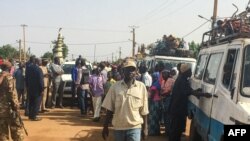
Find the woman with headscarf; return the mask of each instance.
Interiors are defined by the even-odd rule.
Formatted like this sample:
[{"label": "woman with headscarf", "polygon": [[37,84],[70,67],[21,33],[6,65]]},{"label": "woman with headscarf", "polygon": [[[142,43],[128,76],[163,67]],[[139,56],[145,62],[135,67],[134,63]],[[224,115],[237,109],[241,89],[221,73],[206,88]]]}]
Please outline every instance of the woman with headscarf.
[{"label": "woman with headscarf", "polygon": [[161,111],[160,109],[161,105],[160,91],[161,87],[158,78],[160,77],[156,74],[154,74],[152,75],[153,81],[153,83],[151,87],[150,88],[149,105],[149,114],[148,119],[148,135],[152,135],[152,136],[156,135],[160,135],[160,127]]},{"label": "woman with headscarf", "polygon": [[174,84],[175,80],[174,81],[173,76],[171,72],[167,70],[163,70],[165,71],[162,71],[162,74],[163,80],[161,84],[161,91],[162,103],[163,115],[165,130],[166,135],[168,135],[169,127],[169,123],[168,110],[171,98],[171,97],[170,93],[171,95],[172,88]]}]

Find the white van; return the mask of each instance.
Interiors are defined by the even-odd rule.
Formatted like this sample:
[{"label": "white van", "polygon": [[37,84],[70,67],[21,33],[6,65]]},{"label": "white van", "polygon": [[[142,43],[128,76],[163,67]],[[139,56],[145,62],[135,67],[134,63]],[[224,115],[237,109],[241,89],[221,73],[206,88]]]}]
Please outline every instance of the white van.
[{"label": "white van", "polygon": [[227,39],[224,39],[211,45],[204,47],[200,50],[194,74],[190,81],[191,81],[191,87],[194,89],[202,88],[202,92],[210,94],[210,98],[202,97],[198,98],[194,96],[189,96],[189,117],[192,118],[190,133],[190,141],[224,141],[224,125],[246,124],[250,124],[250,37],[241,34],[238,36],[233,36]]},{"label": "white van", "polygon": [[166,56],[162,56],[157,55],[153,56],[146,56],[148,57],[144,58],[144,62],[148,68],[149,70],[149,72],[153,72],[156,65],[160,62],[162,62],[164,64],[165,68],[166,69],[170,70],[171,69],[174,67],[177,67],[177,64],[181,63],[185,63],[189,64],[192,68],[192,71],[194,71],[196,64],[196,59],[192,58],[184,57]]},{"label": "white van", "polygon": [[[72,95],[65,95],[66,94],[71,94],[72,90],[71,89],[72,83],[72,79],[71,72],[75,65],[75,61],[67,61],[69,62],[64,62],[64,64],[62,64],[62,67],[64,71],[64,74],[62,76],[62,80],[64,83],[64,87],[63,91],[64,91],[64,97],[68,97],[66,96],[70,97]],[[92,70],[92,64],[89,62],[87,60],[85,63],[88,70],[89,68],[90,73]]]}]

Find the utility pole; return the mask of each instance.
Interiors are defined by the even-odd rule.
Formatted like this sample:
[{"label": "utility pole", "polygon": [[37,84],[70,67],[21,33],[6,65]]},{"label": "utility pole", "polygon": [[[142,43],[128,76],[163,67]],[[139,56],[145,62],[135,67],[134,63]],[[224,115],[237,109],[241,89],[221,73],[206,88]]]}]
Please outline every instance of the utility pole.
[{"label": "utility pole", "polygon": [[119,47],[119,59],[121,59],[121,47]]},{"label": "utility pole", "polygon": [[22,55],[21,46],[21,39],[18,40],[19,44],[19,62],[21,62],[21,53]]},{"label": "utility pole", "polygon": [[25,42],[26,42],[25,39],[25,27],[27,27],[27,25],[23,24],[21,26],[23,29],[23,40],[24,54],[24,60],[26,63],[26,50],[25,47],[26,49]]},{"label": "utility pole", "polygon": [[94,62],[95,64],[95,60],[96,48],[96,44],[94,47]]},{"label": "utility pole", "polygon": [[136,56],[135,55],[135,44],[136,46],[135,37],[135,28],[138,28],[138,26],[128,26],[132,29],[131,33],[132,31],[132,39],[133,37],[132,44],[132,48],[133,46],[132,51],[132,57]]},{"label": "utility pole", "polygon": [[[212,23],[212,27],[211,27],[213,31],[216,20],[217,14],[217,12],[218,0],[214,0],[214,7],[213,12]],[[214,33],[215,32],[213,32],[213,33]]]},{"label": "utility pole", "polygon": [[31,53],[30,48],[29,46],[28,50],[29,54],[28,52],[29,55],[29,57]]},{"label": "utility pole", "polygon": [[113,62],[113,55],[114,53],[112,51],[112,64]]}]

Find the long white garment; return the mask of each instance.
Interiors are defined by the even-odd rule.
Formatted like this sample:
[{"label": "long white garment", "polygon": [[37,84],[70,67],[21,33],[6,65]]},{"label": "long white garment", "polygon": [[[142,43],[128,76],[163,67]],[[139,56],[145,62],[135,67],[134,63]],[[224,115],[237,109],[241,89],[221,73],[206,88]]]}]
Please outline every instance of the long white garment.
[{"label": "long white garment", "polygon": [[92,97],[93,102],[94,114],[94,118],[100,117],[100,113],[102,101],[102,96],[97,96],[99,97]]},{"label": "long white garment", "polygon": [[144,72],[146,73],[142,74],[142,82],[146,85],[144,86],[151,87],[152,83],[152,78],[149,74],[148,72]]}]

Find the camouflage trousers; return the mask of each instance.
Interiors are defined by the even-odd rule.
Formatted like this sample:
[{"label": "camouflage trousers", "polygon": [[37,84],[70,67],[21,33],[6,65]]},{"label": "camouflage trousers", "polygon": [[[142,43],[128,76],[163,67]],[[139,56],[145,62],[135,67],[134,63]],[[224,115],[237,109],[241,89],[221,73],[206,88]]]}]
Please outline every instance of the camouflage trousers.
[{"label": "camouflage trousers", "polygon": [[9,138],[9,132],[10,130],[11,137],[13,141],[23,141],[24,137],[24,136],[21,125],[20,124],[18,121],[12,120],[9,118],[1,118],[0,116],[0,141],[7,141],[11,140]]}]

